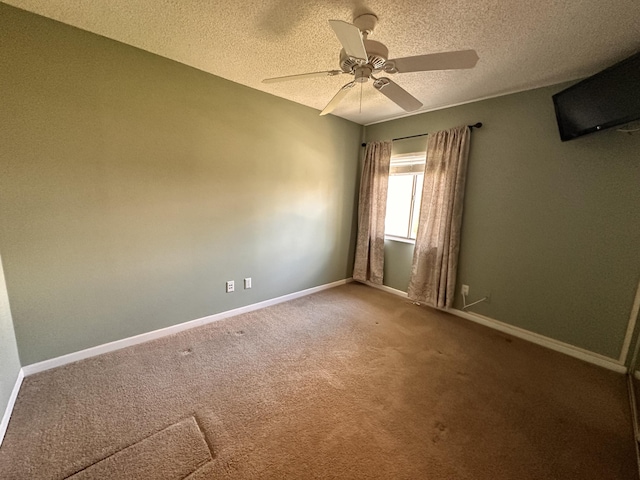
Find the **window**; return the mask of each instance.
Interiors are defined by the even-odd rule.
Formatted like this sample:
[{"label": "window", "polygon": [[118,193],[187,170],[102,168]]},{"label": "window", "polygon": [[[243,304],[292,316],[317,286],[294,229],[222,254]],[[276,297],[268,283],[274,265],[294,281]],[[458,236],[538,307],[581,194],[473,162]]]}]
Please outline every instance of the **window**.
[{"label": "window", "polygon": [[425,152],[399,155],[392,156],[391,160],[387,199],[387,206],[385,222],[385,236],[396,239],[415,240],[417,232],[420,209],[425,163]]}]

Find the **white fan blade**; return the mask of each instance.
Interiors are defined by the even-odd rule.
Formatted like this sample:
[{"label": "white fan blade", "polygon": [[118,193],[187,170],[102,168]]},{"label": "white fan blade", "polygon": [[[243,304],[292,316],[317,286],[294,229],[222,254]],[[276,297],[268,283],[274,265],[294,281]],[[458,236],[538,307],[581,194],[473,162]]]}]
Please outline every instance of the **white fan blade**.
[{"label": "white fan blade", "polygon": [[373,84],[374,87],[383,94],[406,111],[415,111],[422,107],[422,103],[393,81],[385,77],[380,78],[375,80]]},{"label": "white fan blade", "polygon": [[315,72],[303,74],[290,75],[286,76],[263,79],[261,83],[274,83],[299,79],[319,77],[334,76],[345,73],[341,70],[331,70],[329,71]]},{"label": "white fan blade", "polygon": [[[479,58],[475,50],[463,50],[415,56],[389,60],[387,63],[395,66],[395,71],[400,72],[398,73],[440,70],[463,69],[473,68],[476,64]],[[393,73],[390,69],[385,71]]]},{"label": "white fan blade", "polygon": [[360,59],[366,61],[368,57],[366,51],[362,38],[361,32],[356,26],[340,20],[329,20],[329,22],[339,40],[348,56]]},{"label": "white fan blade", "polygon": [[341,87],[341,88],[326,106],[320,114],[322,116],[326,115],[332,112],[346,95],[351,87],[355,86],[355,82],[350,82]]}]

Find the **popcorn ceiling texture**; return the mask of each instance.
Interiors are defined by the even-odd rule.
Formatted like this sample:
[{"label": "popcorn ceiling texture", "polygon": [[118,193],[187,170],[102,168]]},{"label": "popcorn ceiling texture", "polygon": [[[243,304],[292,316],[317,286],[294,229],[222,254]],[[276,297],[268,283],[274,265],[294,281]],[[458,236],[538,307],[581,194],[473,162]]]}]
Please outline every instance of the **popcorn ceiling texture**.
[{"label": "popcorn ceiling texture", "polygon": [[[188,2],[172,0],[103,0],[95,3],[72,0],[8,0],[7,3],[166,57],[227,79],[321,110],[341,86],[351,80],[348,75],[266,85],[259,82],[265,78],[338,68],[339,43],[328,24],[327,19],[353,20],[354,15],[373,11],[379,18],[379,24],[371,38],[386,44],[391,58],[472,48],[478,52],[481,60],[473,70],[411,73],[393,76],[394,80],[425,104],[421,112],[497,95],[549,85],[590,75],[640,50],[640,1],[620,0],[604,3],[600,0],[563,1],[555,0],[497,2],[493,0],[371,0],[327,0],[315,2],[294,2],[283,0],[263,0]],[[334,114],[361,124],[366,124],[405,115],[404,111],[374,89],[369,82],[362,88],[362,110],[360,114],[360,88],[354,88]]]}]

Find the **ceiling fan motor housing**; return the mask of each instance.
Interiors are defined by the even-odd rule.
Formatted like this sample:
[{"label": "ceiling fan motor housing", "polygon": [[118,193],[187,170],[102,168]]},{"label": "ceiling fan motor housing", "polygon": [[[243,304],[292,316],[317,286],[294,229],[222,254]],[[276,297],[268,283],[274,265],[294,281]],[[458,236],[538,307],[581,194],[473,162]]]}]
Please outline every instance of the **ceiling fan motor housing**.
[{"label": "ceiling fan motor housing", "polygon": [[345,73],[353,76],[353,80],[342,86],[320,114],[325,115],[331,113],[354,86],[365,83],[372,79],[374,88],[405,111],[410,112],[420,109],[423,104],[400,86],[387,77],[377,77],[381,73],[388,74],[473,68],[479,59],[475,50],[463,50],[422,55],[388,60],[388,49],[384,44],[368,38],[376,26],[378,19],[373,13],[366,13],[354,18],[353,24],[340,20],[329,20],[330,25],[342,46],[339,58],[340,70],[333,70],[295,75],[290,75],[262,80],[267,83],[303,78],[333,76]]},{"label": "ceiling fan motor housing", "polygon": [[[388,49],[383,43],[367,39],[363,41],[368,56],[367,63],[371,66],[372,70],[381,70],[388,58]],[[348,56],[343,48],[340,53],[340,68],[347,73],[351,73],[362,63],[357,61],[359,60]]]}]

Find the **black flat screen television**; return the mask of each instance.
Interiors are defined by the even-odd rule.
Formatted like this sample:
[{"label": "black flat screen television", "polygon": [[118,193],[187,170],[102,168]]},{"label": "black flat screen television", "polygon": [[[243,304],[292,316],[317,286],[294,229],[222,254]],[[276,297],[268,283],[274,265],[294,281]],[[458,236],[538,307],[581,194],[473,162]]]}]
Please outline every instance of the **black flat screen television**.
[{"label": "black flat screen television", "polygon": [[634,121],[640,119],[640,51],[632,56],[554,95],[553,99],[557,121],[562,141],[570,140],[586,134],[602,130]]}]

